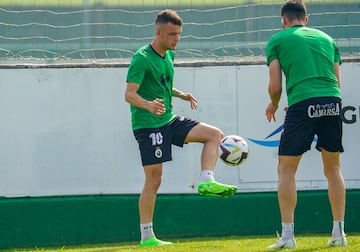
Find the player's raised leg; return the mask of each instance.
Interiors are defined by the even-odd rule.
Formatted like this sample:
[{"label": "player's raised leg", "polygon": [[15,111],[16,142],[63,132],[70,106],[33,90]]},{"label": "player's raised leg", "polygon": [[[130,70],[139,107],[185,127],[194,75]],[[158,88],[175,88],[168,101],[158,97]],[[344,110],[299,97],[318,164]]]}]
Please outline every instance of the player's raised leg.
[{"label": "player's raised leg", "polygon": [[204,123],[200,123],[191,129],[186,138],[184,142],[199,142],[204,144],[203,149],[201,155],[201,172],[200,181],[198,187],[198,191],[200,195],[213,196],[225,197],[234,194],[237,190],[237,186],[223,184],[216,182],[214,178],[214,171],[218,158],[218,146],[221,140],[224,136],[223,132],[219,129],[213,126]]},{"label": "player's raised leg", "polygon": [[328,181],[328,195],[331,207],[333,218],[333,223],[332,238],[329,242],[329,246],[347,246],[347,241],[345,236],[344,227],[345,205],[346,192],[345,183],[342,174],[340,164],[340,152],[329,152],[323,149],[321,150],[324,167],[324,173]]},{"label": "player's raised leg", "polygon": [[157,239],[153,231],[153,217],[157,192],[160,186],[162,177],[162,163],[157,164],[144,166],[145,177],[145,181],[144,186],[139,199],[139,207],[140,223],[141,237],[140,246],[159,246],[168,245],[172,242],[167,242]]}]

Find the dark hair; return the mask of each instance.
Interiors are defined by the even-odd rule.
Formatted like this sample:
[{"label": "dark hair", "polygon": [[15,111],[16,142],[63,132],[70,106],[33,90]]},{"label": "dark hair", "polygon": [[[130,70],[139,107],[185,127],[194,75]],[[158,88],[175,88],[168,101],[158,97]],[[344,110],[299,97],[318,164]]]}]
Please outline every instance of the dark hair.
[{"label": "dark hair", "polygon": [[304,20],[306,16],[306,7],[303,1],[301,0],[288,0],[283,6],[281,10],[281,15],[282,17],[286,17],[289,21],[300,20]]},{"label": "dark hair", "polygon": [[155,21],[155,24],[163,24],[172,23],[172,24],[181,26],[183,24],[183,20],[181,18],[175,11],[167,9],[160,12],[158,14]]}]

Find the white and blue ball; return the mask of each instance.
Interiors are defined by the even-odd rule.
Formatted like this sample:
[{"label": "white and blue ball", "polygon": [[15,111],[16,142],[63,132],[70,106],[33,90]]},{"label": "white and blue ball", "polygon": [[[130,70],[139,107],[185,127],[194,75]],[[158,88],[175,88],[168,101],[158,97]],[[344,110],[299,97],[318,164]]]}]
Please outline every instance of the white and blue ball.
[{"label": "white and blue ball", "polygon": [[247,159],[249,151],[248,145],[246,141],[241,137],[237,135],[228,135],[223,138],[220,143],[218,147],[218,151],[219,157],[224,163],[231,166],[235,166],[239,165],[245,161]]}]

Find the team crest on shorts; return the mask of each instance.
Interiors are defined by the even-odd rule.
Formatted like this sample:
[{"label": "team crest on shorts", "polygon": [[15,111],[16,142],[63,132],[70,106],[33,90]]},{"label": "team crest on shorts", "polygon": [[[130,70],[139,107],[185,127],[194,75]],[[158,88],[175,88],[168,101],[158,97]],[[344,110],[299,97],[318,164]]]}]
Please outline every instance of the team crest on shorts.
[{"label": "team crest on shorts", "polygon": [[161,151],[160,147],[157,147],[155,151],[155,157],[157,158],[161,158],[162,156],[162,149]]}]

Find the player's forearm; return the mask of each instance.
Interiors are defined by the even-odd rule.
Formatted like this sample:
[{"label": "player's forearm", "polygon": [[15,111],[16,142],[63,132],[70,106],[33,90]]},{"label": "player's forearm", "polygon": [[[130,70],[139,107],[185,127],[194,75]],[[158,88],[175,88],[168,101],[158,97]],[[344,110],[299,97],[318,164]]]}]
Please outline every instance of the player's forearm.
[{"label": "player's forearm", "polygon": [[183,98],[181,97],[185,94],[183,92],[175,88],[173,88],[172,91],[172,96],[174,97],[176,97]]},{"label": "player's forearm", "polygon": [[136,93],[128,92],[125,94],[125,98],[127,102],[136,107],[143,109],[149,109],[149,106],[151,102],[146,100]]},{"label": "player's forearm", "polygon": [[282,77],[281,68],[278,60],[273,60],[269,65],[269,79],[268,92],[272,103],[277,106],[280,100],[282,92]]},{"label": "player's forearm", "polygon": [[269,89],[268,91],[271,102],[275,105],[278,105],[281,97],[282,90],[280,89],[276,90],[272,90],[270,85],[269,84]]}]

